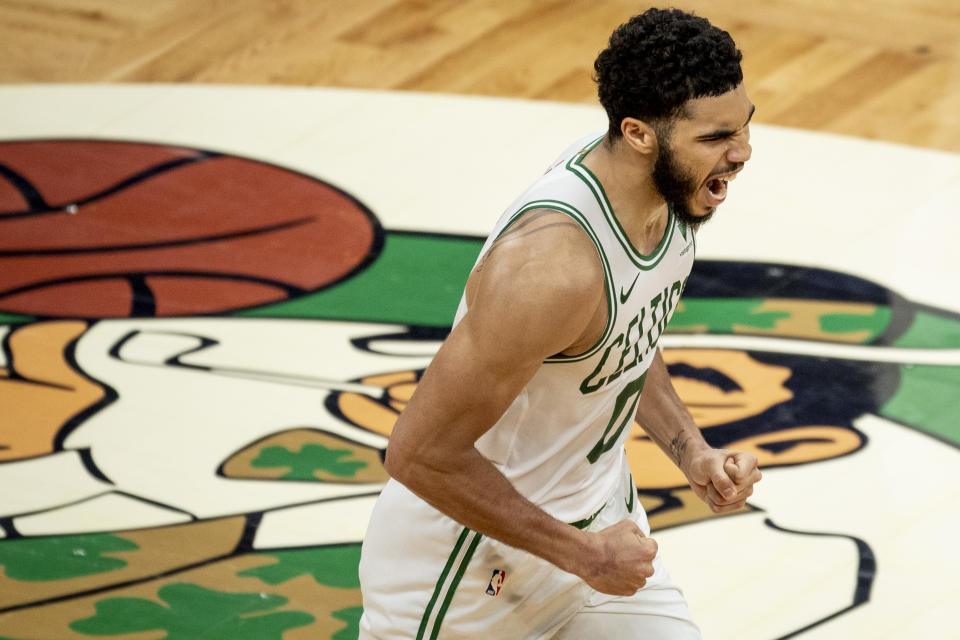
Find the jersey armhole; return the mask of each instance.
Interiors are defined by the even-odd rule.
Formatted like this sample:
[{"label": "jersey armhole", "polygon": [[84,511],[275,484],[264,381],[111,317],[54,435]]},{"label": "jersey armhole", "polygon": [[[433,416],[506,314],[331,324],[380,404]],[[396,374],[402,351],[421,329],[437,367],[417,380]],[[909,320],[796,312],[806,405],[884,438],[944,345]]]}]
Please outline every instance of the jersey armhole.
[{"label": "jersey armhole", "polygon": [[615,323],[616,317],[615,291],[610,264],[594,231],[582,213],[570,204],[556,200],[537,200],[526,203],[510,218],[497,236],[497,239],[523,215],[533,210],[548,210],[563,214],[574,220],[584,231],[593,243],[602,266],[605,284],[605,298],[607,302],[607,322],[601,335],[593,345],[581,353],[570,355],[556,354],[544,360],[544,364],[575,362],[583,360],[594,354],[604,343],[609,336]]}]

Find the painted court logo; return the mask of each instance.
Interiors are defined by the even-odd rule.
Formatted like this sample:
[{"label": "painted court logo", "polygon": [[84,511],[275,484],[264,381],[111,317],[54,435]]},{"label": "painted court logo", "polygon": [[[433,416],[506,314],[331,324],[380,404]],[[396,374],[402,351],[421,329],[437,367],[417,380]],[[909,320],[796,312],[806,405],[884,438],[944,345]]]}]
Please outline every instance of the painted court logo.
[{"label": "painted court logo", "polygon": [[491,579],[486,590],[487,595],[495,596],[499,594],[506,576],[505,571],[498,569],[493,570]]},{"label": "painted court logo", "polygon": [[[356,571],[364,523],[387,476],[381,461],[392,429],[448,328],[483,238],[384,228],[360,202],[319,180],[242,158],[177,147],[98,141],[0,143],[0,449],[0,509],[0,638],[77,640],[154,632],[174,640],[251,635],[267,640],[299,637],[356,639],[362,603]],[[909,301],[880,285],[838,272],[790,265],[699,260],[681,300],[682,282],[648,305],[674,385],[712,446],[751,451],[776,479],[737,514],[717,518],[694,495],[683,475],[623,406],[611,430],[630,429],[626,450],[637,492],[655,536],[720,531],[761,552],[738,556],[755,580],[743,607],[776,597],[808,615],[763,621],[746,640],[788,637],[868,602],[874,573],[885,568],[882,523],[844,527],[848,492],[808,490],[871,469],[882,446],[894,446],[928,465],[933,487],[955,467],[954,391],[960,387],[960,362],[946,359],[960,344],[960,315]],[[600,386],[643,349],[638,319],[589,382]],[[884,486],[897,505],[924,499],[912,480]],[[772,555],[819,559],[788,574],[768,570]],[[485,594],[496,597],[507,573],[478,562],[471,570],[492,571]],[[667,310],[676,311],[662,338]],[[790,499],[774,499],[776,486]]]}]

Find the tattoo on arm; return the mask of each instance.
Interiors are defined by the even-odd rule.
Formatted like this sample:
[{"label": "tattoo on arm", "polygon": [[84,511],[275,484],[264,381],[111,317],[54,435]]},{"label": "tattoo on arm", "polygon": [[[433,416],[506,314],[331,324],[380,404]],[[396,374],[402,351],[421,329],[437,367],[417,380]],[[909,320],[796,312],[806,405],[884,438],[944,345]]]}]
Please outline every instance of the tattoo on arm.
[{"label": "tattoo on arm", "polygon": [[681,432],[673,438],[669,444],[670,451],[675,459],[677,465],[680,466],[682,461],[682,456],[687,446],[689,436],[685,437]]}]

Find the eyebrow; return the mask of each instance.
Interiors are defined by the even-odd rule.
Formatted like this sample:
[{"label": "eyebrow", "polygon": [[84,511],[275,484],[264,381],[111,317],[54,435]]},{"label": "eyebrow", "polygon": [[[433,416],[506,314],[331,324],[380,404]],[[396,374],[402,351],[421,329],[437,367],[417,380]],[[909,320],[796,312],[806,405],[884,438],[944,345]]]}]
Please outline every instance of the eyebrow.
[{"label": "eyebrow", "polygon": [[755,105],[751,104],[750,112],[746,121],[740,128],[733,130],[726,128],[718,129],[708,133],[696,137],[699,140],[704,140],[708,139],[729,137],[735,134],[738,130],[747,126],[750,122],[756,109]]}]

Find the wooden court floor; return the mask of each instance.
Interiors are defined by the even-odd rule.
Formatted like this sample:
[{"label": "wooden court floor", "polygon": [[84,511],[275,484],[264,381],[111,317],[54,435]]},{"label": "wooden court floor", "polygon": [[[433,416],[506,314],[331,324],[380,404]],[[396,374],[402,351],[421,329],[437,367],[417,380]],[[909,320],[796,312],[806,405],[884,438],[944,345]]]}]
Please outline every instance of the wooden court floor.
[{"label": "wooden court floor", "polygon": [[[124,2],[113,0],[1,0],[0,9],[0,82],[153,82],[255,84],[353,87],[492,95],[594,104],[595,92],[590,78],[592,62],[613,28],[648,5],[620,0],[573,1],[569,0],[239,0]],[[960,8],[953,0],[681,0],[672,5],[700,13],[732,33],[745,54],[744,71],[757,111],[756,122],[852,135],[944,150],[960,150]]]},{"label": "wooden court floor", "polygon": [[[355,640],[361,609],[357,564],[370,509],[387,477],[380,460],[395,421],[448,328],[466,276],[494,219],[558,150],[599,122],[590,65],[612,28],[646,6],[624,1],[448,0],[154,0],[0,0],[0,640]],[[729,29],[744,52],[746,84],[755,105],[754,157],[719,216],[698,234],[695,272],[661,342],[679,393],[713,445],[753,451],[766,476],[746,509],[727,517],[711,517],[666,458],[634,422],[626,447],[635,485],[674,578],[681,584],[707,640],[836,640],[852,638],[958,640],[953,569],[960,565],[960,424],[955,417],[960,386],[960,257],[960,5],[946,0],[697,0],[677,3]]]}]

